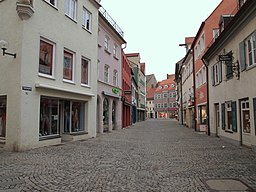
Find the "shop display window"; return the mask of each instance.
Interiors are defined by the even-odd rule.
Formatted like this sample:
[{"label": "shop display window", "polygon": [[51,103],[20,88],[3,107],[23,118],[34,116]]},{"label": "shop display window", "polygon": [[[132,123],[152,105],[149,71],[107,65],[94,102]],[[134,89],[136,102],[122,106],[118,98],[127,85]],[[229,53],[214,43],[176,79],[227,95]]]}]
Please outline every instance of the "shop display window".
[{"label": "shop display window", "polygon": [[6,96],[0,96],[0,138],[5,138],[6,134],[6,108],[7,100]]}]

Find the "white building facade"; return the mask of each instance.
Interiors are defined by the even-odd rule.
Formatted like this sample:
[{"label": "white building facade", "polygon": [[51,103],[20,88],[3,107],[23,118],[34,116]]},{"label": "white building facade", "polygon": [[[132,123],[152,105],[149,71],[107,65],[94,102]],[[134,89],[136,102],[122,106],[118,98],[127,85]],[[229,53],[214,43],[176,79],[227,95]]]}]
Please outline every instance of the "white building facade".
[{"label": "white building facade", "polygon": [[237,144],[244,145],[255,148],[256,144],[256,89],[253,83],[256,79],[256,26],[256,2],[253,0],[247,0],[234,17],[228,26],[215,41],[211,47],[203,57],[204,61],[208,66],[209,86],[210,132],[219,136]]},{"label": "white building facade", "polygon": [[58,144],[64,141],[79,140],[94,137],[96,136],[96,112],[97,78],[97,46],[98,24],[98,14],[99,2],[92,0],[73,1],[69,0],[64,1],[56,0],[51,1],[47,0],[35,1],[5,1],[0,1],[0,24],[5,27],[0,29],[0,38],[2,47],[5,41],[10,45],[6,51],[16,53],[16,59],[10,55],[0,56],[1,63],[0,66],[0,90],[1,144],[5,149],[18,151],[32,148]]}]

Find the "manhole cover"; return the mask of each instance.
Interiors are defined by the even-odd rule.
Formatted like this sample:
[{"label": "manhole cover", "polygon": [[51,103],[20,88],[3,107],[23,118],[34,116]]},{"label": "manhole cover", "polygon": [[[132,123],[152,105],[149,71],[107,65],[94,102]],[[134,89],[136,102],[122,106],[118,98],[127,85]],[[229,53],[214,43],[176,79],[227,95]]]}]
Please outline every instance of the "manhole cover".
[{"label": "manhole cover", "polygon": [[203,182],[209,190],[213,192],[224,191],[243,192],[255,192],[254,190],[245,183],[242,181],[238,179],[224,178],[221,178],[217,179],[207,179],[203,180]]}]

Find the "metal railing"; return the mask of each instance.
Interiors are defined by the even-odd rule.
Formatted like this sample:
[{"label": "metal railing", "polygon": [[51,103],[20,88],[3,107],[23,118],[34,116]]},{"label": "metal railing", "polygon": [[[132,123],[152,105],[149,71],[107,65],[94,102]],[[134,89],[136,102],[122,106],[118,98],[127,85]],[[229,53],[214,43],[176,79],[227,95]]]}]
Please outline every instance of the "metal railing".
[{"label": "metal railing", "polygon": [[113,27],[116,31],[118,33],[123,37],[124,37],[124,32],[122,30],[117,24],[114,20],[102,6],[101,8],[100,6],[99,11],[105,18],[109,23],[109,24],[113,26]]}]

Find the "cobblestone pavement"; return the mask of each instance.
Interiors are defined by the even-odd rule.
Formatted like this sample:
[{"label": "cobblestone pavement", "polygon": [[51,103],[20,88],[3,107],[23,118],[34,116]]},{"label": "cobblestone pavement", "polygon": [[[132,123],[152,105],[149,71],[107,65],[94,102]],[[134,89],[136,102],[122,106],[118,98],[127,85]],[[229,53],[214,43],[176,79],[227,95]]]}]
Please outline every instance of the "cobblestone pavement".
[{"label": "cobblestone pavement", "polygon": [[246,148],[232,145],[221,140],[215,137],[209,137],[177,124],[176,120],[149,120],[147,121],[138,123],[130,128],[114,131],[110,133],[103,134],[96,138],[83,141],[72,142],[57,146],[47,147],[17,153],[0,150],[0,192],[37,191],[58,191],[69,192],[73,191],[108,192],[136,192],[211,191],[207,188],[204,179],[229,178],[242,180],[252,188],[256,189],[256,153]]}]

